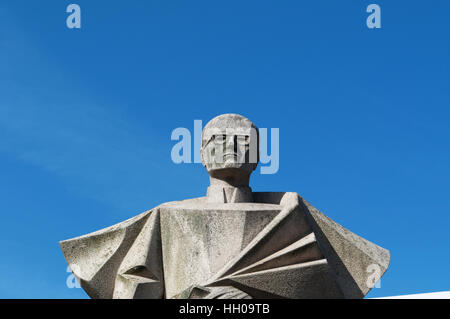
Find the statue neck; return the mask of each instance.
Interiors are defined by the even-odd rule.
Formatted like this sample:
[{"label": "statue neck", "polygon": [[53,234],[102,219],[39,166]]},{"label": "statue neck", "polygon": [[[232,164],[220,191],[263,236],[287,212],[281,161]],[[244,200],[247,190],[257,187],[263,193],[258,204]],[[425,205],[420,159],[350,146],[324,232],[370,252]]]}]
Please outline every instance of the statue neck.
[{"label": "statue neck", "polygon": [[208,202],[219,203],[238,203],[253,202],[253,197],[251,188],[248,186],[249,182],[249,175],[247,178],[238,181],[234,180],[232,181],[214,178],[215,177],[210,177],[210,185],[207,191],[207,198]]},{"label": "statue neck", "polygon": [[240,203],[253,202],[253,197],[251,188],[247,186],[245,187],[234,187],[214,186],[212,185],[208,187],[207,194],[207,198],[208,202],[217,203]]}]

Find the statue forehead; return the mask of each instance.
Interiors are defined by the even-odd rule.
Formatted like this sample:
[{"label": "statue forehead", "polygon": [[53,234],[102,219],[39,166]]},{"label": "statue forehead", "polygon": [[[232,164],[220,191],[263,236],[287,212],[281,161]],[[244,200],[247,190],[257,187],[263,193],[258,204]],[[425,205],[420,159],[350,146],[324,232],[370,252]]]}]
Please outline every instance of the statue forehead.
[{"label": "statue forehead", "polygon": [[218,133],[223,134],[246,134],[250,135],[252,130],[258,131],[257,127],[248,119],[240,115],[236,114],[225,114],[217,117],[208,122],[204,128],[202,134],[202,140],[207,139],[213,135]]}]

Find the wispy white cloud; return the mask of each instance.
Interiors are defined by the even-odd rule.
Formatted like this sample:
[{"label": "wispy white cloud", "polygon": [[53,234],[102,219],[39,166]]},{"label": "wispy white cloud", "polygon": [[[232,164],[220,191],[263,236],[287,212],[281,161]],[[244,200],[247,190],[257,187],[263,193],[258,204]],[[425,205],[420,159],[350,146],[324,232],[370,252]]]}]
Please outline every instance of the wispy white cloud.
[{"label": "wispy white cloud", "polygon": [[[126,108],[116,105],[104,105],[94,99],[91,91],[80,91],[83,85],[78,85],[71,79],[70,75],[54,65],[32,43],[22,32],[9,26],[7,35],[4,29],[0,35],[0,131],[0,151],[11,153],[19,159],[60,176],[68,186],[87,196],[118,206],[124,206],[130,198],[138,201],[144,199],[154,185],[149,182],[153,172],[163,170],[157,163],[163,159],[167,160],[168,155],[162,152],[164,146],[152,136],[150,129],[139,127],[127,118]],[[160,182],[158,187],[165,187]],[[144,137],[141,132],[147,133]]]}]

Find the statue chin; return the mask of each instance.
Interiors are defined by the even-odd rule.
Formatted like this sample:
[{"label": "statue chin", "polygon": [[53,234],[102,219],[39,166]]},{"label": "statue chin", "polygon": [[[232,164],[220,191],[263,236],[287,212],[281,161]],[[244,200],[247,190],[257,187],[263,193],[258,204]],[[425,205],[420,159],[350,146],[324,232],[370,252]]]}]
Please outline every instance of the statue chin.
[{"label": "statue chin", "polygon": [[252,173],[256,169],[257,164],[247,163],[241,163],[234,159],[228,158],[223,162],[219,163],[215,162],[211,164],[206,165],[207,170],[210,175],[211,176],[215,177],[216,173],[221,174],[228,170],[233,174],[243,174],[247,175]]},{"label": "statue chin", "polygon": [[211,177],[219,179],[225,179],[234,177],[237,178],[248,178],[251,173],[252,173],[253,169],[249,164],[231,163],[222,163],[220,167],[217,166],[209,169],[208,172]]}]

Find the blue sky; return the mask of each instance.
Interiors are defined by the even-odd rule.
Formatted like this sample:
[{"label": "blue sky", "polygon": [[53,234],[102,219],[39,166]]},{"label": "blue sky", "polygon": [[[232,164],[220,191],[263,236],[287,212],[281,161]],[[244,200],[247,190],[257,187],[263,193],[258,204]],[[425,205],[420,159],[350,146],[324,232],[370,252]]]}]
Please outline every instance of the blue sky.
[{"label": "blue sky", "polygon": [[4,1],[0,1],[0,210],[2,221],[0,248],[0,298],[87,298],[82,289],[69,289],[66,285],[66,264],[58,245],[59,241],[97,230],[131,217],[164,202],[203,196],[208,184],[208,176],[201,164],[174,165],[170,158],[172,130],[178,127],[193,129],[193,120],[200,119],[205,123],[216,115],[232,112],[245,115],[260,127],[280,129],[280,171],[273,175],[254,174],[250,184],[255,191],[296,191],[323,212],[350,230],[391,251],[391,264],[378,289],[374,289],[367,297],[374,297],[450,290],[450,147],[450,40],[450,1],[375,1],[382,9],[382,29],[370,30],[365,25],[367,1],[75,1],[82,9],[82,30],[70,30],[65,26],[67,1]]}]

